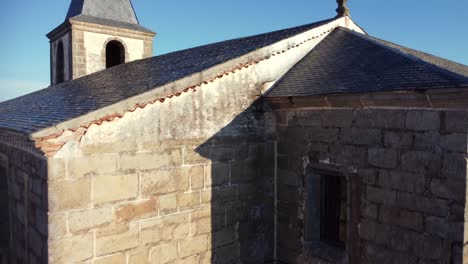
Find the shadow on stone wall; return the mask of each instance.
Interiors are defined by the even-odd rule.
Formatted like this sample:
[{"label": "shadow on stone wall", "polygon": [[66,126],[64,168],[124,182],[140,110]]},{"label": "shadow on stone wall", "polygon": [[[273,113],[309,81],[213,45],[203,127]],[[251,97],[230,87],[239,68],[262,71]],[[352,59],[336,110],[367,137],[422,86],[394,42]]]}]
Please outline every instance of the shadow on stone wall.
[{"label": "shadow on stone wall", "polygon": [[[47,180],[47,163],[44,157],[35,150],[14,148],[9,145],[0,143],[0,162],[1,210],[2,212],[0,222],[2,222],[1,233],[1,246],[7,246],[2,260],[2,252],[0,252],[0,264],[13,263],[48,263],[48,250],[47,246],[48,236],[48,218],[47,213],[48,209]],[[31,146],[31,142],[27,142],[22,138],[15,138],[13,141],[22,146]]]},{"label": "shadow on stone wall", "polygon": [[265,121],[261,106],[261,102],[257,101],[211,138],[196,149],[199,154],[211,161],[210,171],[211,179],[205,179],[212,186],[211,193],[211,263],[239,263],[239,259],[243,263],[268,263],[273,261],[273,254],[274,228],[273,224],[274,214],[274,142],[264,134]]}]

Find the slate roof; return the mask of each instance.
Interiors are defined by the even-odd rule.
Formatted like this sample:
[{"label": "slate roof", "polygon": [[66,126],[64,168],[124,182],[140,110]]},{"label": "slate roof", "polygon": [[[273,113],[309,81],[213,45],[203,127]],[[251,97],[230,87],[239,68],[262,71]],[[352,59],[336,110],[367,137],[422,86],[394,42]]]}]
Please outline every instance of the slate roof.
[{"label": "slate roof", "polygon": [[116,27],[145,32],[152,33],[152,31],[140,25],[131,2],[130,0],[72,0],[65,21],[72,20]]},{"label": "slate roof", "polygon": [[134,24],[138,24],[138,20],[137,18],[130,0],[72,0],[66,18],[67,19],[80,15],[84,15],[94,17],[117,21]]},{"label": "slate roof", "polygon": [[285,74],[265,96],[270,97],[310,96],[323,94],[342,93],[376,92],[398,90],[421,90],[440,88],[454,88],[464,86],[468,87],[468,67],[460,64],[365,35],[343,28],[337,28],[322,41],[317,46],[286,74]]},{"label": "slate roof", "polygon": [[169,83],[197,73],[216,65],[226,62],[258,49],[309,30],[327,23],[332,20],[326,20],[320,22],[259,35],[226,41],[180,51],[121,65],[32,93],[0,104],[0,128],[11,130],[26,134],[30,134],[116,103],[134,96],[139,95]]}]

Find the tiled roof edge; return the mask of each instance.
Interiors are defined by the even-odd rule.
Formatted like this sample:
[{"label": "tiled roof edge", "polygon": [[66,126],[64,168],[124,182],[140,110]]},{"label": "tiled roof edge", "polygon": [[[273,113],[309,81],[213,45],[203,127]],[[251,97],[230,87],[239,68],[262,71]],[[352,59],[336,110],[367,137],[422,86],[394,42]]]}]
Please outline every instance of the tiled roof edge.
[{"label": "tiled roof edge", "polygon": [[[302,33],[283,39],[279,41],[226,62],[217,65],[202,72],[196,73],[204,75],[204,72],[217,71],[219,66],[233,64],[230,68],[224,70],[217,74],[212,72],[212,77],[200,80],[198,84],[185,86],[185,84],[180,89],[169,94],[157,95],[151,95],[156,88],[169,87],[173,87],[176,82],[184,82],[184,79],[196,77],[196,74],[175,81],[159,87],[155,87],[150,91],[143,94],[132,97],[125,100],[82,116],[77,117],[67,121],[62,122],[61,124],[68,122],[75,122],[82,118],[89,116],[102,116],[91,121],[82,122],[72,128],[60,129],[56,126],[52,126],[33,133],[29,136],[36,141],[36,146],[40,147],[41,143],[51,139],[60,137],[66,131],[78,131],[81,129],[86,129],[95,124],[100,125],[105,122],[112,122],[114,119],[123,117],[127,112],[133,112],[138,109],[142,109],[149,105],[159,102],[161,103],[176,96],[177,97],[184,93],[191,91],[195,92],[203,86],[218,79],[242,69],[247,68],[262,61],[267,60],[271,57],[284,53],[291,49],[301,46],[311,40],[333,31],[339,24],[340,18],[331,20],[325,24]],[[257,59],[253,60],[249,56],[258,51],[303,34],[310,31],[322,27],[329,25],[334,22],[338,24],[316,36],[304,40],[296,45],[284,49],[267,55],[259,55]],[[109,112],[114,109],[119,108],[119,105],[128,105],[124,108],[111,114],[104,114],[104,112]],[[150,97],[154,99],[141,100],[138,98],[143,98]],[[140,103],[132,103],[135,105],[131,107],[132,101],[140,101]],[[247,62],[238,61],[243,58],[247,59]]]}]

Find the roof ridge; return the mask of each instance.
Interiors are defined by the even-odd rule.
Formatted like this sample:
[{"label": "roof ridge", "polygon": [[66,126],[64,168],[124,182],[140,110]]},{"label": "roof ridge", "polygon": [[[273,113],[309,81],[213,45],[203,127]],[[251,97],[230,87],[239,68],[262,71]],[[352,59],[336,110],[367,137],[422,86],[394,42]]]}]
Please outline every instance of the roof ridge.
[{"label": "roof ridge", "polygon": [[[342,27],[338,27],[337,29],[346,31],[347,32],[353,34],[353,35],[366,40],[374,44],[384,48],[409,59],[415,62],[422,64],[427,67],[437,71],[443,74],[445,74],[455,79],[456,79],[468,82],[468,77],[448,69],[445,69],[433,63],[427,61],[416,56],[412,54],[407,53],[399,49],[390,46],[375,40],[379,38],[377,38],[362,34]],[[394,43],[392,43],[393,45],[400,46],[407,49],[411,49]],[[424,53],[433,56],[435,56],[428,53]],[[378,39],[382,41],[389,42],[384,40]]]},{"label": "roof ridge", "polygon": [[[336,20],[335,17],[331,19],[327,19],[320,21],[316,22],[293,27],[276,30],[252,35],[225,40],[222,40],[215,42],[199,45],[200,46],[190,47],[185,49],[172,51],[167,53],[154,56],[125,63],[105,70],[107,71],[114,70],[120,67],[124,67],[130,65],[142,63],[158,58],[162,58],[179,53],[186,52],[213,45],[217,45],[233,41],[238,41],[246,39],[259,37],[265,35],[279,33],[283,31],[291,31],[291,30],[310,27],[314,25],[322,26],[326,23]],[[95,75],[103,73],[99,71],[86,75],[85,75],[75,79],[67,81],[63,83],[49,86],[44,88],[45,89],[56,86],[63,85],[70,82],[74,82],[82,79],[91,78]],[[301,34],[300,32],[296,34],[288,37],[292,37]],[[87,16],[85,15],[79,15],[82,16]]]}]

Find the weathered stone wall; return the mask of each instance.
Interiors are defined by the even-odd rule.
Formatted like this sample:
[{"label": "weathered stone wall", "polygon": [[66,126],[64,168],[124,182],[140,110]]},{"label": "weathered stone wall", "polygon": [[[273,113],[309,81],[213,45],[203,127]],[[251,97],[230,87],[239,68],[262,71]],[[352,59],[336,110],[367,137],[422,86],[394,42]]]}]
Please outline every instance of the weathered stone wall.
[{"label": "weathered stone wall", "polygon": [[198,141],[170,142],[155,149],[151,146],[145,151],[117,153],[103,156],[86,156],[64,162],[59,159],[50,159],[49,206],[50,251],[50,263],[80,262],[93,259],[96,263],[124,263],[128,257],[130,263],[235,263],[242,257],[249,263],[256,263],[255,259],[271,259],[273,246],[272,241],[272,172],[261,164],[273,165],[272,144],[254,139],[243,138],[225,139],[220,138],[217,142],[203,144],[201,153],[211,153],[205,158],[197,152]]},{"label": "weathered stone wall", "polygon": [[278,259],[284,263],[302,263],[297,259],[302,255],[308,255],[303,245],[305,179],[310,167],[326,165],[336,167],[345,172],[352,172],[360,177],[362,191],[359,230],[359,241],[361,245],[361,263],[462,263],[462,250],[464,239],[465,204],[467,167],[467,149],[468,111],[458,111],[394,109],[368,109],[311,108],[303,109],[280,110],[276,112],[278,123],[278,195],[277,199],[278,243]]},{"label": "weathered stone wall", "polygon": [[[273,260],[273,207],[274,145],[269,137],[264,137],[264,120],[256,101],[264,88],[265,83],[280,77],[284,70],[269,67],[280,62],[291,65],[296,62],[282,55],[272,60],[239,70],[218,80],[206,83],[195,92],[183,93],[161,103],[147,105],[112,121],[90,126],[78,142],[73,140],[64,145],[57,154],[49,158],[49,261],[60,263],[69,261],[76,262],[118,263],[127,259],[132,263],[236,263],[241,260],[245,263],[261,263]],[[299,59],[308,49],[292,51],[292,58]]]},{"label": "weathered stone wall", "polygon": [[[0,248],[0,263],[42,263],[47,263],[47,190],[46,183],[47,167],[45,159],[33,151],[18,146],[26,145],[23,138],[9,137],[8,143],[0,141],[0,191],[0,196],[1,200],[0,204],[2,211],[0,215]],[[5,262],[2,262],[2,257],[9,260]],[[6,139],[3,135],[1,138]]]},{"label": "weathered stone wall", "polygon": [[[117,263],[193,263],[261,263],[274,261],[274,143],[268,135],[262,110],[257,101],[264,91],[316,45],[336,26],[344,23],[343,19],[329,25],[293,37],[234,60],[159,88],[138,97],[138,107],[134,107],[134,97],[118,104],[37,133],[40,145],[48,157],[49,173],[48,182],[49,204],[49,261],[56,263],[70,262]],[[101,118],[113,116],[101,122],[91,121],[89,126],[81,126],[86,118]],[[69,129],[55,137],[45,133],[55,129]],[[125,106],[125,111],[120,113],[121,106]]]}]

